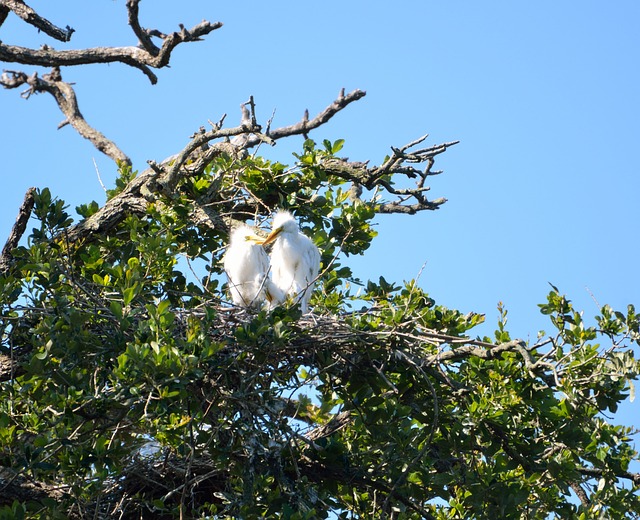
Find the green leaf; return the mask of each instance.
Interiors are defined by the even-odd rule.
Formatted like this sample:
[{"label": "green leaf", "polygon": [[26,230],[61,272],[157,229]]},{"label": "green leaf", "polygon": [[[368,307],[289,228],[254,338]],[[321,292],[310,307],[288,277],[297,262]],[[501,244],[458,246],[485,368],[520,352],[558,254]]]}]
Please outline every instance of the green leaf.
[{"label": "green leaf", "polygon": [[343,139],[337,139],[333,144],[331,151],[334,154],[338,153],[343,147],[345,140]]},{"label": "green leaf", "polygon": [[135,297],[139,294],[140,288],[140,284],[136,282],[130,287],[128,287],[123,290],[123,302],[124,306],[129,306],[132,302]]},{"label": "green leaf", "polygon": [[109,305],[111,311],[117,318],[122,319],[123,317],[123,309],[122,305],[118,302],[114,300],[112,300]]}]

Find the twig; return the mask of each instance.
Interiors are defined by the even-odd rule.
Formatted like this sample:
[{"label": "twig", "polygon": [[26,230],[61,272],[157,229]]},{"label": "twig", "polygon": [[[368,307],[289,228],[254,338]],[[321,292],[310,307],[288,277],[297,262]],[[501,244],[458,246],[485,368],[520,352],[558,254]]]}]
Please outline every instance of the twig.
[{"label": "twig", "polygon": [[108,191],[101,178],[101,175],[97,164],[95,160],[95,158],[92,158],[95,170],[96,170],[97,177],[100,185],[105,193]]}]

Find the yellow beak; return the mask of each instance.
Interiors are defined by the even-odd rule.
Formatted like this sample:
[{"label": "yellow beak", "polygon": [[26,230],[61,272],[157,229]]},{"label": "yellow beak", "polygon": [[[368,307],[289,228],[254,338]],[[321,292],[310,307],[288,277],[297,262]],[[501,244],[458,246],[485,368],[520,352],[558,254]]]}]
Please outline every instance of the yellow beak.
[{"label": "yellow beak", "polygon": [[263,239],[260,237],[256,235],[249,235],[245,236],[245,241],[249,242],[253,242],[257,244],[261,244]]},{"label": "yellow beak", "polygon": [[278,228],[274,230],[264,239],[264,240],[257,242],[264,246],[269,244],[276,240],[278,236],[279,236],[283,229],[282,228]]}]

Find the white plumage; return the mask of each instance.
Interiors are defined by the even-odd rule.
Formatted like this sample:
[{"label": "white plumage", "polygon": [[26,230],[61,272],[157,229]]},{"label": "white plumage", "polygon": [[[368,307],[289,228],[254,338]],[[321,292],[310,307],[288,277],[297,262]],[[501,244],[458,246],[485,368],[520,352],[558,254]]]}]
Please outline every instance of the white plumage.
[{"label": "white plumage", "polygon": [[274,242],[270,258],[272,283],[281,293],[274,298],[278,303],[288,296],[300,300],[302,313],[306,314],[308,310],[308,304],[315,280],[319,272],[321,256],[318,249],[311,239],[302,233],[294,217],[288,211],[278,211],[274,217],[271,234],[261,243],[265,245]]},{"label": "white plumage", "polygon": [[227,274],[229,282],[229,291],[234,304],[245,308],[250,307],[258,307],[263,303],[266,297],[267,277],[269,269],[269,257],[260,244],[262,239],[255,234],[251,227],[243,224],[233,230],[230,235],[230,241],[224,257],[224,268]]}]

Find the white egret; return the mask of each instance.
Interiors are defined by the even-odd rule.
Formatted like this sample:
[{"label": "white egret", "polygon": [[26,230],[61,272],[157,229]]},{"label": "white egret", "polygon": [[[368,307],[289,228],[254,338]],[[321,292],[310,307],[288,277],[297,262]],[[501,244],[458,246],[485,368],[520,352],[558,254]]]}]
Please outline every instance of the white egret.
[{"label": "white egret", "polygon": [[253,229],[247,225],[243,224],[234,229],[230,235],[230,241],[224,257],[224,268],[227,274],[229,282],[229,291],[234,304],[245,308],[252,307],[259,307],[264,301],[267,296],[266,290],[269,267],[269,258],[261,245],[262,239],[254,233]]},{"label": "white egret", "polygon": [[308,310],[308,304],[315,280],[319,272],[321,256],[317,247],[312,240],[300,231],[298,224],[292,215],[287,211],[282,210],[276,213],[273,220],[272,231],[262,243],[264,245],[274,242],[271,254],[271,272],[273,285],[281,292],[283,297],[281,301],[288,296],[300,300],[302,313],[306,314]]}]

